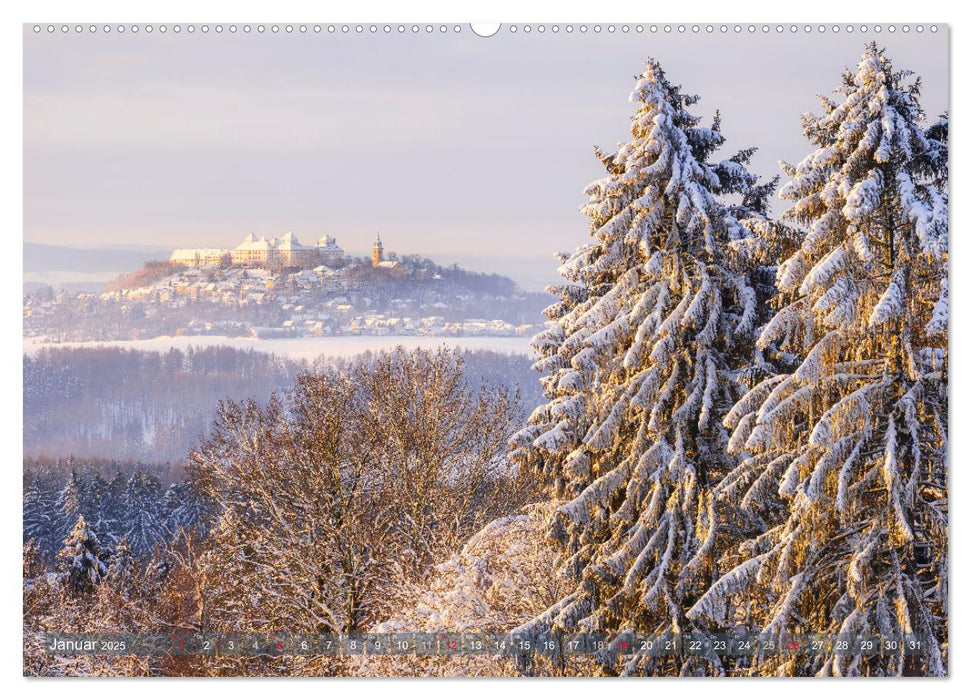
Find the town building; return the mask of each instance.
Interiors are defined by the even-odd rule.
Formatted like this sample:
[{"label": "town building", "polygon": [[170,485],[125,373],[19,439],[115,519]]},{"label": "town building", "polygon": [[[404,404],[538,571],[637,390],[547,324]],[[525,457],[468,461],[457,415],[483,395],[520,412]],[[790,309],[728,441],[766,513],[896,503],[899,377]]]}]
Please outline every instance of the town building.
[{"label": "town building", "polygon": [[170,262],[179,265],[194,267],[216,266],[228,261],[229,250],[219,248],[204,248],[200,249],[176,249],[170,257]]},{"label": "town building", "polygon": [[384,249],[379,232],[376,239],[372,246],[372,267],[386,269],[391,271],[396,274],[403,274],[404,269],[398,261],[384,260]]},{"label": "town building", "polygon": [[232,264],[238,266],[269,266],[271,262],[271,249],[275,243],[267,240],[265,236],[257,237],[251,233],[231,253]]},{"label": "town building", "polygon": [[288,232],[277,241],[275,246],[271,250],[271,266],[306,268],[311,268],[321,264],[320,253],[316,246],[306,246],[301,244],[292,232]]},{"label": "town building", "polygon": [[343,260],[344,254],[343,249],[338,246],[334,237],[326,235],[317,240],[316,247],[321,257],[319,263],[332,268]]},{"label": "town building", "polygon": [[171,263],[191,267],[206,267],[224,265],[247,267],[280,268],[296,268],[307,269],[316,267],[322,264],[333,266],[338,265],[343,259],[344,253],[333,236],[323,236],[312,246],[303,245],[291,231],[279,238],[269,238],[250,233],[239,245],[232,249],[220,248],[180,249],[175,250],[169,259]]},{"label": "town building", "polygon": [[373,244],[372,249],[372,266],[377,267],[383,262],[383,245],[380,236],[378,232],[376,240]]}]

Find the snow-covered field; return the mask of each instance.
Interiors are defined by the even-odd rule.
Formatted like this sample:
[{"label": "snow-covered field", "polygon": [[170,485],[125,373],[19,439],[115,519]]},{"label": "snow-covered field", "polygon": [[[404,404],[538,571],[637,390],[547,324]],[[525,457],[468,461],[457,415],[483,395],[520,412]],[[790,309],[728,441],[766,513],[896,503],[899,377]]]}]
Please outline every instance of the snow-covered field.
[{"label": "snow-covered field", "polygon": [[343,336],[299,338],[260,339],[219,336],[163,336],[152,339],[123,341],[102,341],[53,343],[38,339],[28,338],[23,339],[23,352],[31,356],[43,347],[115,347],[151,351],[165,351],[171,348],[186,349],[191,346],[196,348],[226,346],[243,349],[253,349],[293,358],[311,360],[320,356],[339,357],[351,357],[369,351],[377,351],[401,346],[408,350],[419,348],[436,348],[443,345],[453,348],[472,350],[488,350],[508,354],[532,354],[529,346],[531,338],[525,337],[447,337],[425,336]]}]

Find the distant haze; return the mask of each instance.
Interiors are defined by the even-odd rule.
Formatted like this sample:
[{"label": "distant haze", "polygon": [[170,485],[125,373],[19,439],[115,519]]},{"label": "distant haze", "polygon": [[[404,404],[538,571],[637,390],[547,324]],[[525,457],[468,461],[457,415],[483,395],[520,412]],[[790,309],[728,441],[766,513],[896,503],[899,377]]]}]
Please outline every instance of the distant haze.
[{"label": "distant haze", "polygon": [[379,229],[388,251],[425,254],[441,262],[479,260],[533,288],[552,277],[554,250],[571,250],[588,236],[584,219],[577,212],[585,185],[602,174],[592,146],[610,148],[627,136],[631,106],[626,99],[646,57],[657,57],[673,81],[703,97],[694,110],[708,119],[719,108],[728,144],[723,153],[752,144],[761,148],[752,165],[767,178],[776,175],[778,159],[798,161],[810,150],[800,130],[800,113],[819,110],[816,95],[837,87],[844,66],[854,66],[869,39],[885,45],[896,67],[914,70],[923,79],[923,104],[932,118],[947,108],[948,29],[935,33],[820,33],[717,34],[502,33],[486,40],[465,29],[461,34],[378,35],[137,34],[34,34],[26,27],[24,75],[25,242],[73,247],[138,246],[233,246],[251,231],[273,236],[291,230],[308,243],[328,232],[351,254],[364,254]]}]

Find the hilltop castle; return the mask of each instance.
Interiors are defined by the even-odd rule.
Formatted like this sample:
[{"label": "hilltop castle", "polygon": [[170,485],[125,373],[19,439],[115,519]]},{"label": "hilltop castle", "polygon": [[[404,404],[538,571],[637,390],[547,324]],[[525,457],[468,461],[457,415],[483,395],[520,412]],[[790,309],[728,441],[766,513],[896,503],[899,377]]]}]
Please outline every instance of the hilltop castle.
[{"label": "hilltop castle", "polygon": [[[333,236],[324,235],[313,245],[303,245],[291,231],[279,238],[269,238],[249,234],[236,248],[191,248],[175,249],[169,259],[169,263],[190,267],[213,267],[218,266],[257,267],[273,269],[291,268],[310,269],[323,265],[330,267],[338,266],[344,260],[344,252]],[[398,261],[385,260],[383,244],[379,233],[372,246],[372,267],[399,272],[403,269]]]},{"label": "hilltop castle", "polygon": [[343,261],[344,253],[334,237],[325,235],[312,246],[303,245],[291,231],[281,237],[268,239],[264,236],[249,235],[235,248],[194,248],[176,249],[169,258],[170,263],[192,267],[200,267],[220,265],[279,268],[289,267],[304,268],[312,268],[321,265],[333,266]]}]

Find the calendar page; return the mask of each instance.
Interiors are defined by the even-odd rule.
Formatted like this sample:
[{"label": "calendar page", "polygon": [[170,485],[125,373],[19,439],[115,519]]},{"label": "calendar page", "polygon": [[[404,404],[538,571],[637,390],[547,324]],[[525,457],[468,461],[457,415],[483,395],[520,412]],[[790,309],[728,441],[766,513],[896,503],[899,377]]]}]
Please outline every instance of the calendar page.
[{"label": "calendar page", "polygon": [[28,676],[587,677],[948,676],[948,501],[949,29],[944,23],[167,23],[43,22],[23,25],[23,673]]}]

